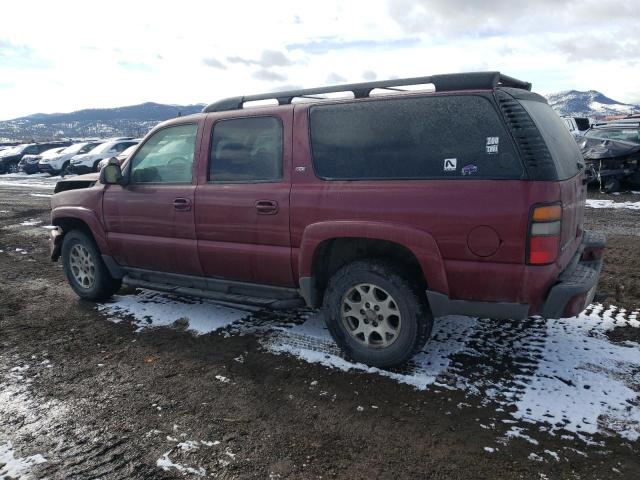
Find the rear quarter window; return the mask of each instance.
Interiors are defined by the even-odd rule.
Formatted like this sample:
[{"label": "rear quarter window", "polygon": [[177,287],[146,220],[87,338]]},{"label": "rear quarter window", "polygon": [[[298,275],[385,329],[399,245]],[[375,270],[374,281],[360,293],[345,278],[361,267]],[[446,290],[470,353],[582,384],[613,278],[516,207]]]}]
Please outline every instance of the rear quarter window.
[{"label": "rear quarter window", "polygon": [[548,104],[539,101],[529,100],[519,100],[535,124],[543,138],[555,165],[557,171],[558,179],[563,180],[571,178],[577,174],[579,170],[578,164],[583,162],[583,158],[575,140],[569,131],[563,125],[562,120]]},{"label": "rear quarter window", "polygon": [[310,131],[314,165],[317,175],[324,179],[345,180],[370,179],[433,179],[450,178],[517,179],[524,178],[525,172],[512,141],[491,101],[479,95],[448,95],[430,97],[394,98],[338,104],[313,106],[310,110]]}]

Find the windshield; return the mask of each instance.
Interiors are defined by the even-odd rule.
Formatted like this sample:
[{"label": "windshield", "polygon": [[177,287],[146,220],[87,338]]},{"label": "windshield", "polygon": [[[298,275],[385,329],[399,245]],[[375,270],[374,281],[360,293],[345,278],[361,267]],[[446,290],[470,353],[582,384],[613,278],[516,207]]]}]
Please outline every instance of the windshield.
[{"label": "windshield", "polygon": [[21,153],[27,146],[28,145],[17,145],[19,146],[12,147],[2,151],[2,155],[12,155]]},{"label": "windshield", "polygon": [[589,138],[618,140],[640,144],[640,128],[628,127],[624,127],[620,128],[606,128],[592,129],[586,132],[585,136]]},{"label": "windshield", "polygon": [[87,153],[92,154],[98,154],[103,153],[109,150],[113,147],[114,143],[112,142],[106,142],[108,143],[103,143],[95,147]]},{"label": "windshield", "polygon": [[65,149],[60,152],[63,154],[69,154],[76,153],[82,149],[86,144],[87,143],[78,143],[65,148]]},{"label": "windshield", "polygon": [[57,147],[49,150],[47,150],[41,154],[43,157],[47,157],[54,156],[58,154],[63,150],[64,150],[64,147]]}]

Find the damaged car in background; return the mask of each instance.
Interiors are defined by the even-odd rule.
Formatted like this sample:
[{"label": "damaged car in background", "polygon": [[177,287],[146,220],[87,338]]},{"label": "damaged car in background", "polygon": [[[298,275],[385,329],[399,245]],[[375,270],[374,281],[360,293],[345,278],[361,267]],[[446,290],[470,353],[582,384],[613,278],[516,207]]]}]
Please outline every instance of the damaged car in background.
[{"label": "damaged car in background", "polygon": [[586,166],[591,175],[590,183],[598,185],[600,189],[608,193],[615,193],[623,187],[640,187],[640,122],[615,122],[589,129],[578,143],[585,161]]}]

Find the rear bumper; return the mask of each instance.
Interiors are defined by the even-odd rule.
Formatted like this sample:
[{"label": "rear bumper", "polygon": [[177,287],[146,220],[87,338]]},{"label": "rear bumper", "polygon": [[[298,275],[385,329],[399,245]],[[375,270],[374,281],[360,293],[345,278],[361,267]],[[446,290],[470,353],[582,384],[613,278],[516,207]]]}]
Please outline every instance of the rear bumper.
[{"label": "rear bumper", "polygon": [[559,277],[557,282],[552,286],[542,307],[541,315],[546,318],[559,318],[576,316],[588,306],[594,298],[603,263],[602,255],[605,247],[606,239],[604,235],[585,231],[581,245],[569,265]]},{"label": "rear bumper", "polygon": [[446,295],[438,292],[427,290],[427,296],[433,316],[438,317],[449,315],[458,315],[479,316],[498,319],[526,319],[529,315],[538,314],[546,318],[559,318],[575,316],[584,310],[591,302],[595,294],[602,266],[602,257],[606,240],[604,235],[585,231],[580,245],[568,266],[558,277],[556,281],[550,288],[540,308],[534,308],[540,311],[531,311],[531,305],[524,303],[494,302],[486,302],[451,299]]}]

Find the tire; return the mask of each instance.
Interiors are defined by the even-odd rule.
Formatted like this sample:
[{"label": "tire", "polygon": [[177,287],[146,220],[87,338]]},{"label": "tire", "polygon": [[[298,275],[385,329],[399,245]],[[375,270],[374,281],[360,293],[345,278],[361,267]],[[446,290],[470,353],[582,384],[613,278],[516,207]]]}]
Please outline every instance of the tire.
[{"label": "tire", "polygon": [[606,180],[604,184],[604,188],[605,192],[609,194],[617,192],[620,190],[620,182],[618,179],[611,177]]},{"label": "tire", "polygon": [[73,230],[65,234],[61,250],[63,267],[69,284],[79,297],[89,300],[103,300],[109,298],[118,291],[122,283],[120,279],[115,279],[111,276],[102,259],[100,252],[92,238],[86,233],[80,230]]},{"label": "tire", "polygon": [[10,163],[7,169],[7,173],[17,173],[19,172],[19,168],[17,163]]},{"label": "tire", "polygon": [[[325,321],[330,332],[338,345],[348,357],[355,361],[376,367],[385,368],[399,365],[405,362],[422,349],[431,334],[433,319],[425,298],[418,288],[411,284],[404,273],[395,265],[379,261],[356,261],[341,268],[330,279],[324,297]],[[349,312],[353,315],[342,315]]]},{"label": "tire", "polygon": [[[57,175],[64,177],[64,176],[69,174],[68,170],[70,163],[69,161],[65,161],[61,168],[57,173]],[[52,175],[52,176],[56,175],[56,173],[55,171]]]}]

